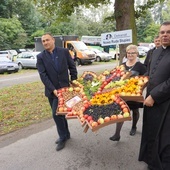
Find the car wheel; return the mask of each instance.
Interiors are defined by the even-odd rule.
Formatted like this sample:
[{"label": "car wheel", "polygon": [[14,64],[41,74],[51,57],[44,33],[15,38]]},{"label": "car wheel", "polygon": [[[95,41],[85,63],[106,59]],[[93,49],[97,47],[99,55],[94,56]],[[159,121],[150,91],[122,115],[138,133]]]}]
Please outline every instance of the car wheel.
[{"label": "car wheel", "polygon": [[97,63],[98,62],[102,61],[101,60],[101,59],[98,55],[96,58]]},{"label": "car wheel", "polygon": [[18,63],[19,69],[20,70],[24,69],[23,68],[22,64],[20,63]]}]

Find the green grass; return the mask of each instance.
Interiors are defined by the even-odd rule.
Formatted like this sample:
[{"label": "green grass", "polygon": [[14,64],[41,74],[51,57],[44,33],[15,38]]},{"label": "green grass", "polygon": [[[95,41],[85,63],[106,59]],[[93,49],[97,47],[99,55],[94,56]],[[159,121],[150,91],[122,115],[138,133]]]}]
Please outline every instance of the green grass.
[{"label": "green grass", "polygon": [[44,87],[42,83],[40,82],[35,82],[33,83],[29,83],[21,85],[17,85],[9,88],[5,88],[1,90],[0,91],[0,135],[2,135],[16,130],[34,123],[36,123],[46,119],[51,118],[51,110],[47,99],[44,95]]}]

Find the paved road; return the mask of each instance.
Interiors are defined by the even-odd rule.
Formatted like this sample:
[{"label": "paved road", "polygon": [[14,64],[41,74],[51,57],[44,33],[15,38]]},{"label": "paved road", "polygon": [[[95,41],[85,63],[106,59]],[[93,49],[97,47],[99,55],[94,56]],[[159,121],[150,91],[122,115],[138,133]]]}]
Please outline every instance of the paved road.
[{"label": "paved road", "polygon": [[[23,74],[14,74],[4,75],[0,75],[0,89],[2,88],[11,86],[17,84],[21,84],[29,82],[39,81],[40,79],[37,70],[31,70],[31,72],[27,72]],[[109,62],[102,65],[103,64],[97,64],[93,63],[92,65],[86,65],[77,67],[78,71],[78,74],[81,75],[84,71],[88,71],[99,72],[106,69],[110,70],[114,68],[116,65],[116,63],[113,63]]]},{"label": "paved road", "polygon": [[[109,140],[109,138],[114,132],[115,128],[115,124],[110,125],[102,128],[97,131],[98,132],[93,132],[89,129],[86,134],[83,131],[83,129],[77,119],[72,119],[68,120],[69,125],[71,134],[71,138],[66,144],[66,148],[58,152],[57,153],[55,149],[56,145],[54,143],[57,137],[56,133],[56,129],[54,123],[52,119],[47,120],[43,122],[36,124],[30,126],[4,136],[0,136],[0,170],[148,170],[145,164],[141,162],[137,162],[140,143],[142,122],[142,109],[140,110],[141,116],[138,125],[137,134],[134,136],[130,136],[129,133],[131,126],[131,121],[125,121],[121,134],[121,138],[119,142],[114,142]],[[27,81],[29,77],[32,81],[36,81],[35,80],[34,74],[28,76],[26,80],[21,76],[23,80]],[[9,82],[8,78],[2,78],[6,81],[1,81],[0,84],[2,83]],[[77,69],[80,71],[83,71],[83,66]],[[96,72],[96,68],[92,65],[93,70],[91,70]],[[14,80],[18,82],[21,80],[19,78]],[[106,67],[101,66],[105,69]]]}]

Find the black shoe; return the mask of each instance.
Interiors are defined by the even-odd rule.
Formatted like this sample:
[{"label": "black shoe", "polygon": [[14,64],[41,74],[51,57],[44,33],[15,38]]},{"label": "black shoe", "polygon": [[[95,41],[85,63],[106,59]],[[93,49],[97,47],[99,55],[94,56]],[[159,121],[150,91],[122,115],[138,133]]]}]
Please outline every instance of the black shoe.
[{"label": "black shoe", "polygon": [[55,144],[58,144],[60,142],[60,138],[58,138],[55,142]]},{"label": "black shoe", "polygon": [[133,136],[136,134],[136,128],[132,128],[130,132],[130,135]]},{"label": "black shoe", "polygon": [[66,141],[60,141],[57,146],[56,149],[58,151],[64,148],[65,146]]},{"label": "black shoe", "polygon": [[113,136],[109,138],[110,140],[115,141],[119,141],[120,140],[120,136],[113,135]]},{"label": "black shoe", "polygon": [[[58,144],[60,142],[60,138],[56,140],[55,143],[56,144]],[[66,140],[70,139],[70,136],[68,136]]]}]

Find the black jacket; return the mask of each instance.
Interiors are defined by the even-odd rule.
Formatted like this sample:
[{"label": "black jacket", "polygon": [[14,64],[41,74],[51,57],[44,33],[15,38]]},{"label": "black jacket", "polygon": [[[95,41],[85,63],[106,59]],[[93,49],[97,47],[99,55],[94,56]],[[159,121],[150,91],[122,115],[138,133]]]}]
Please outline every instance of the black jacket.
[{"label": "black jacket", "polygon": [[[48,51],[44,50],[44,51],[37,55],[37,67],[40,77],[42,81],[45,86],[45,95],[48,97],[54,97],[53,91],[60,88],[69,86],[69,80],[72,80],[70,81],[77,79],[77,70],[74,62],[69,53],[68,49],[57,47],[53,50],[56,50],[57,56],[56,54],[57,65],[57,69],[55,65],[55,64],[50,55]],[[69,76],[70,73],[70,78]]]},{"label": "black jacket", "polygon": [[144,108],[143,123],[142,135],[140,151],[139,158],[140,161],[143,161],[152,166],[154,170],[163,170],[163,166],[161,160],[161,156],[164,152],[166,149],[166,147],[170,145],[170,47],[167,47],[164,51],[162,47],[153,51],[153,55],[152,60],[150,64],[150,69],[148,73],[149,77],[149,81],[147,87],[147,96],[151,95],[155,102],[153,106],[154,107],[149,107],[145,106]]},{"label": "black jacket", "polygon": [[147,68],[148,70],[149,68],[152,57],[152,55],[153,51],[157,49],[155,46],[154,48],[149,50],[147,53],[146,57],[144,61],[144,64]]}]

